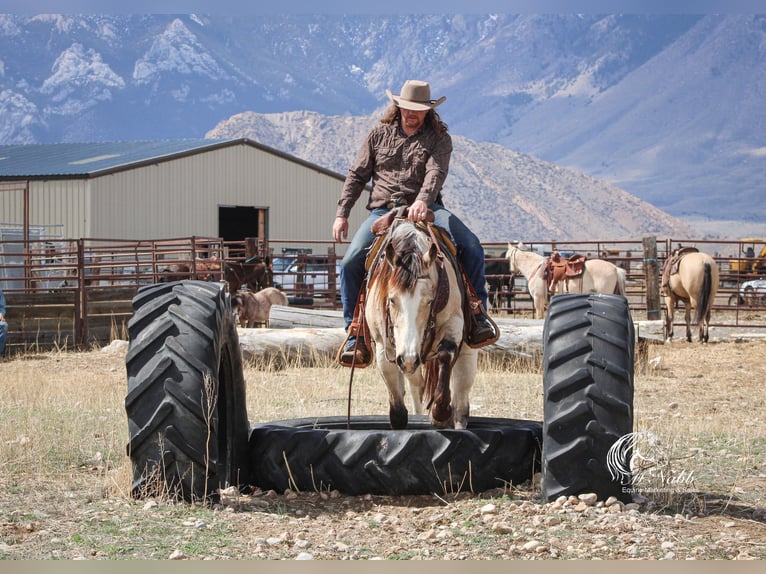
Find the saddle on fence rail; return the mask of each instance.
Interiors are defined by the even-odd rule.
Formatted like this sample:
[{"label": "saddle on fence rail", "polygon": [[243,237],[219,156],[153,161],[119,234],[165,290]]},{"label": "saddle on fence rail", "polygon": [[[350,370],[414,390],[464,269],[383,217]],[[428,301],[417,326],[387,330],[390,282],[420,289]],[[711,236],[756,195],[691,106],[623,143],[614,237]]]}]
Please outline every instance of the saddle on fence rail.
[{"label": "saddle on fence rail", "polygon": [[548,291],[551,296],[556,293],[557,284],[562,281],[567,281],[581,276],[584,272],[586,256],[575,254],[566,259],[562,258],[560,254],[556,251],[548,260],[543,271],[543,275],[546,280]]}]

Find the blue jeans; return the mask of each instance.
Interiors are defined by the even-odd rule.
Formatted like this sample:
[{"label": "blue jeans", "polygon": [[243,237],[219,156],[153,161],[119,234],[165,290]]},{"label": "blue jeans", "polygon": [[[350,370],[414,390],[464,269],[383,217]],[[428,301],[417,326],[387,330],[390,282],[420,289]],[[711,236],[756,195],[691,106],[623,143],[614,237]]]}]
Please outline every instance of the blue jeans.
[{"label": "blue jeans", "polygon": [[4,321],[0,321],[0,357],[2,357],[4,350],[6,342],[8,329],[8,324]]},{"label": "blue jeans", "polygon": [[[369,216],[360,226],[354,235],[341,263],[340,279],[341,285],[341,297],[345,326],[347,330],[352,322],[356,303],[358,298],[365,272],[365,261],[369,248],[374,241],[375,237],[371,230],[374,221],[390,210],[386,208],[378,208],[371,211]],[[435,224],[447,230],[457,249],[458,259],[483,306],[487,309],[488,296],[486,288],[484,251],[479,238],[453,214],[439,204],[432,204],[428,207],[435,213]]]}]

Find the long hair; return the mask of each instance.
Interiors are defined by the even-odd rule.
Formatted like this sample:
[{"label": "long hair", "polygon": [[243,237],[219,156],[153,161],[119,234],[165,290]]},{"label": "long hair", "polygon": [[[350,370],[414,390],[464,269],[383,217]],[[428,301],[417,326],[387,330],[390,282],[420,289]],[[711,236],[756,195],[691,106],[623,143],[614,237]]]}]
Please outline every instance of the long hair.
[{"label": "long hair", "polygon": [[[446,133],[448,130],[448,126],[440,117],[435,109],[430,109],[426,115],[424,122],[424,124],[429,126],[435,133],[440,134]],[[380,121],[382,124],[388,124],[401,123],[401,113],[399,107],[393,103],[386,111]]]}]

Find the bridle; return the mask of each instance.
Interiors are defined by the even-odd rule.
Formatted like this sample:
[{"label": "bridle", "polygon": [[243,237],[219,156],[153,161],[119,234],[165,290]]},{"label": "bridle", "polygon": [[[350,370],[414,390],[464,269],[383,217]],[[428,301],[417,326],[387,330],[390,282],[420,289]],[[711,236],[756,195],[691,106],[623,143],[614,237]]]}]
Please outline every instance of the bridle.
[{"label": "bridle", "polygon": [[[431,265],[436,265],[437,277],[434,296],[430,304],[428,317],[423,329],[419,354],[421,364],[434,357],[436,352],[433,348],[436,336],[436,316],[445,308],[449,298],[449,281],[445,267],[445,255],[430,223],[416,224],[416,227],[425,227],[429,234],[431,242],[436,246],[437,252],[436,260]],[[390,300],[386,305],[384,325],[384,337],[383,346],[386,360],[391,363],[395,363],[396,359],[389,356],[389,342],[391,349],[395,348],[395,341],[391,319]],[[430,274],[418,276],[418,280],[431,278]]]}]

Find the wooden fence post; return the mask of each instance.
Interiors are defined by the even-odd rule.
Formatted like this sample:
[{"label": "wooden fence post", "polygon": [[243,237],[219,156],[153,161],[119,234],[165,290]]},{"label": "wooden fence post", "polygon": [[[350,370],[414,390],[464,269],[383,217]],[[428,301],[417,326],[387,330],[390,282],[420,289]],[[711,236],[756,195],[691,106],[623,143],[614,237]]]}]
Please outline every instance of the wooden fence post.
[{"label": "wooden fence post", "polygon": [[646,291],[646,298],[647,320],[657,320],[661,318],[659,282],[659,268],[657,256],[657,250],[656,237],[645,237],[643,240],[643,248],[644,254],[643,265],[645,277]]}]

